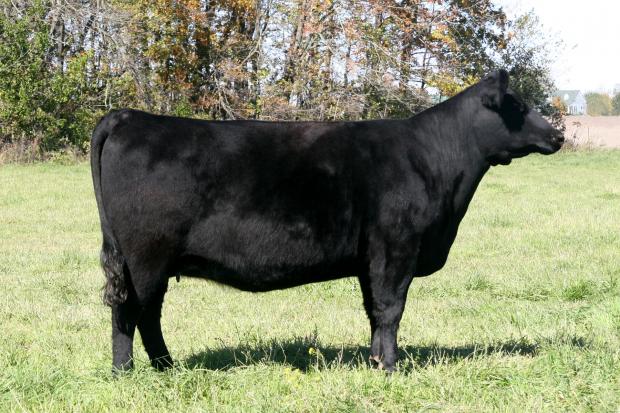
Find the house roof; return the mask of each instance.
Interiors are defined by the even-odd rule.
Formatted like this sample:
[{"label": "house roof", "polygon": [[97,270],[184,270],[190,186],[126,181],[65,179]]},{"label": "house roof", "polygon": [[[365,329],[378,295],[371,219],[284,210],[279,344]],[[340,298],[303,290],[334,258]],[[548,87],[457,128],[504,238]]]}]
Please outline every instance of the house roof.
[{"label": "house roof", "polygon": [[579,90],[559,90],[554,93],[554,97],[559,97],[566,105],[570,105],[574,103],[577,98],[581,93],[581,91]]}]

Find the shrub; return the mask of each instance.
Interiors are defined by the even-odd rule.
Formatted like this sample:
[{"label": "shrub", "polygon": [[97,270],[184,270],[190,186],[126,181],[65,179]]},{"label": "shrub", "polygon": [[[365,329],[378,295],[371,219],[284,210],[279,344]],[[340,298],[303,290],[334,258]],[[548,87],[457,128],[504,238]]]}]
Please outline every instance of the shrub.
[{"label": "shrub", "polygon": [[88,138],[94,123],[95,114],[87,108],[86,100],[89,93],[89,84],[86,79],[87,53],[82,53],[68,59],[64,64],[56,65],[48,62],[46,57],[51,45],[49,24],[45,20],[45,9],[41,2],[36,2],[16,19],[0,14],[0,138],[5,144],[18,141],[31,141],[32,145],[44,151],[51,151],[70,146],[80,148]]}]

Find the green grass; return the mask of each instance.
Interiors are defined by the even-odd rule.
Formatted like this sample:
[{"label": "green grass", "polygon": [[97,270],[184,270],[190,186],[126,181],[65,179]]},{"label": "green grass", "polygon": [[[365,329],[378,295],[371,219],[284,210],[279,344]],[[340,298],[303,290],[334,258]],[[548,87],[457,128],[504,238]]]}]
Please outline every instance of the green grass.
[{"label": "green grass", "polygon": [[88,165],[68,166],[49,164],[0,166],[0,277],[3,293],[0,302],[0,411],[303,411],[588,411],[618,411],[620,407],[620,151],[594,151],[530,157],[493,170],[485,177],[464,221],[446,268],[430,277],[414,280],[400,331],[402,358],[399,371],[391,376],[367,367],[369,329],[356,280],[349,279],[263,294],[244,293],[207,282],[183,278],[179,284],[172,282],[165,302],[163,320],[164,334],[178,367],[168,373],[153,372],[137,338],[137,370],[114,380],[111,375],[110,312],[101,303],[102,274],[97,263],[100,237]]}]

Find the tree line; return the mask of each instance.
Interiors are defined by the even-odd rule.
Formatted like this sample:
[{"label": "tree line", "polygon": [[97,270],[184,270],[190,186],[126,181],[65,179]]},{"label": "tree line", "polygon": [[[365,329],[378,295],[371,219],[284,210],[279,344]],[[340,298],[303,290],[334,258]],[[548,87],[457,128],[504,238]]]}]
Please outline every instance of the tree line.
[{"label": "tree line", "polygon": [[87,150],[88,135],[99,117],[112,108],[131,107],[158,113],[214,119],[317,120],[360,119],[411,116],[474,83],[491,70],[502,66],[513,74],[513,86],[527,101],[549,115],[553,110],[548,98],[555,89],[548,70],[555,42],[544,35],[535,14],[529,13],[511,20],[493,0],[57,0],[0,0],[0,142],[27,141],[48,152],[69,146]]},{"label": "tree line", "polygon": [[606,93],[589,92],[585,96],[587,104],[587,114],[591,116],[620,116],[620,90],[613,97]]}]

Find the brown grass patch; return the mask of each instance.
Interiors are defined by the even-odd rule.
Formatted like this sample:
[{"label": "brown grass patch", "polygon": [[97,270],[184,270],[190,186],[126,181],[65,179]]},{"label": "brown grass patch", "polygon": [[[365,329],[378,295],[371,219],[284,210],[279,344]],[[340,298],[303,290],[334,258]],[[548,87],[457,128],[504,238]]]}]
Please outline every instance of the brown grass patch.
[{"label": "brown grass patch", "polygon": [[565,134],[568,147],[584,148],[594,148],[599,147],[620,148],[620,116],[595,117],[591,116],[567,116],[565,119],[566,130]]}]

